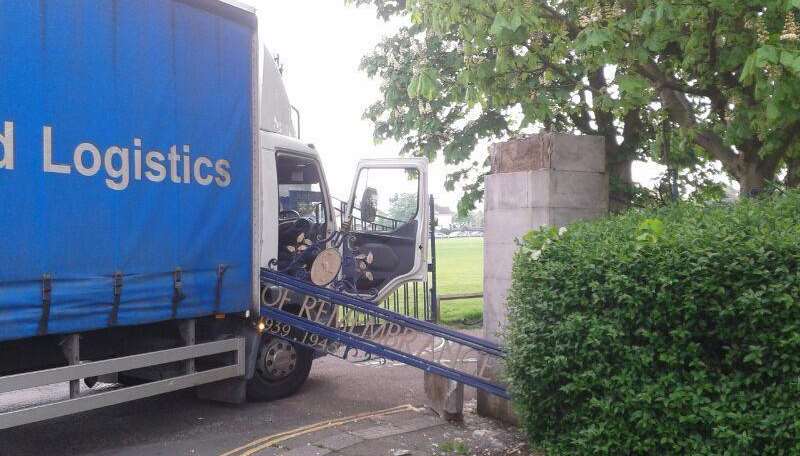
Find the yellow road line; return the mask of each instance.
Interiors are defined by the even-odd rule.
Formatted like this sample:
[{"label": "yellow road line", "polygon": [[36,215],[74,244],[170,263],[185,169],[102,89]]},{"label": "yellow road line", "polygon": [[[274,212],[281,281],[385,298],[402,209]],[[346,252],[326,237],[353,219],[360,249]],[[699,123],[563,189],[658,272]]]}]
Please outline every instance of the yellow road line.
[{"label": "yellow road line", "polygon": [[260,438],[240,447],[222,454],[219,456],[250,456],[262,450],[281,442],[303,435],[338,426],[371,418],[390,415],[400,413],[407,411],[419,411],[419,409],[410,404],[404,405],[374,412],[369,412],[338,419],[325,421],[287,431],[266,437]]}]

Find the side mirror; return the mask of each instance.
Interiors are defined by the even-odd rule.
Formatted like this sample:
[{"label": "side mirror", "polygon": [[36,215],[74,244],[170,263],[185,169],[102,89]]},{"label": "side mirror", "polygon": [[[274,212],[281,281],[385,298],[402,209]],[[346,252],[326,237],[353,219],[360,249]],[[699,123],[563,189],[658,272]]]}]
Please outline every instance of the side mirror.
[{"label": "side mirror", "polygon": [[367,223],[372,223],[375,221],[377,214],[377,206],[378,198],[377,189],[370,187],[366,187],[362,196],[360,206],[360,214],[363,221]]}]

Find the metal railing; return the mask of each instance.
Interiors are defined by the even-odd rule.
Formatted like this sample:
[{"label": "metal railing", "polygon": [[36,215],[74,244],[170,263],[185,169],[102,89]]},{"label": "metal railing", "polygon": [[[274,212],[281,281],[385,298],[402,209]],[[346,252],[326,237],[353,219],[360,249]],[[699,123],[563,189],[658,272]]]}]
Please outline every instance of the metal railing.
[{"label": "metal railing", "polygon": [[[376,213],[375,221],[369,222],[365,221],[356,215],[361,209],[354,207],[352,221],[353,225],[353,229],[357,230],[387,232],[391,232],[396,230],[406,222]],[[339,214],[340,222],[342,221],[347,209],[348,202],[332,197],[335,211]]]},{"label": "metal railing", "polygon": [[[380,307],[404,315],[431,322],[437,322],[441,319],[436,292],[436,264],[434,207],[434,199],[431,194],[429,201],[431,216],[429,233],[430,241],[430,261],[428,265],[428,280],[422,281],[407,282],[396,290],[380,303]],[[353,215],[351,221],[353,229],[383,232],[391,232],[399,228],[404,222],[393,218],[377,215],[374,222],[366,222],[356,215],[358,208],[354,208]],[[340,227],[347,210],[347,202],[333,197],[335,211],[338,215]]]},{"label": "metal railing", "polygon": [[443,295],[439,295],[438,298],[439,301],[449,301],[480,298],[483,298],[484,296],[483,292],[475,292],[473,293],[459,293]]}]

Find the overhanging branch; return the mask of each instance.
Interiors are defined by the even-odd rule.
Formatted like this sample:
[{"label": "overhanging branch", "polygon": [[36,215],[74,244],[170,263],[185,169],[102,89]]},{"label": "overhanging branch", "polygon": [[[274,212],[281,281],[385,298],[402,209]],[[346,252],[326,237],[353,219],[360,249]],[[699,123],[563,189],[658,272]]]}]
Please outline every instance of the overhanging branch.
[{"label": "overhanging branch", "polygon": [[[740,158],[731,148],[726,146],[720,136],[714,131],[707,129],[698,129],[697,121],[693,109],[685,94],[690,92],[685,92],[681,89],[676,89],[674,81],[667,75],[653,62],[633,66],[637,71],[653,83],[658,92],[664,108],[672,120],[685,130],[696,130],[695,143],[720,161],[729,172],[735,176],[741,176],[742,172]],[[709,96],[707,92],[703,96]]]}]

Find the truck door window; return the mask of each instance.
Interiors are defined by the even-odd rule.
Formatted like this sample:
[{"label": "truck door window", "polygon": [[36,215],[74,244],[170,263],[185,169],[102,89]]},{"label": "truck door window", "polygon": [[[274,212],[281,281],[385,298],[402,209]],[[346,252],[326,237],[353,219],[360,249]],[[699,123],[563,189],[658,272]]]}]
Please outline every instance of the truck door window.
[{"label": "truck door window", "polygon": [[278,185],[279,213],[278,212],[279,230],[278,260],[279,267],[291,261],[292,255],[291,249],[295,247],[298,236],[302,233],[307,238],[314,240],[325,238],[327,230],[327,213],[326,196],[323,189],[319,165],[314,159],[288,154],[277,154],[276,162]]},{"label": "truck door window", "polygon": [[353,216],[354,230],[368,232],[394,232],[414,221],[418,211],[419,179],[418,172],[414,169],[363,169],[360,174],[354,196]]},{"label": "truck door window", "polygon": [[369,273],[355,279],[356,288],[361,291],[381,290],[394,279],[408,274],[414,269],[416,264],[418,227],[421,222],[419,206],[420,196],[420,172],[414,168],[363,168],[359,173],[351,201],[352,207],[352,224],[355,235],[353,242],[345,245],[345,249],[355,249],[361,253],[372,253],[373,262],[368,266]]}]

